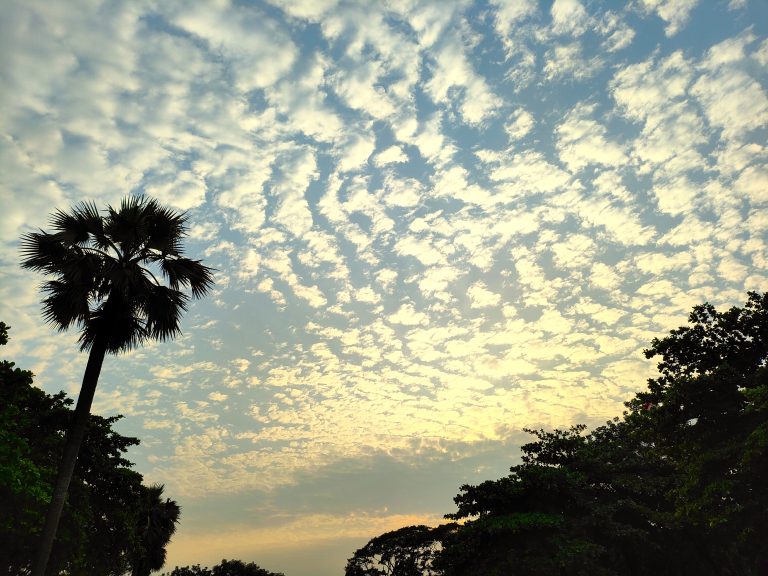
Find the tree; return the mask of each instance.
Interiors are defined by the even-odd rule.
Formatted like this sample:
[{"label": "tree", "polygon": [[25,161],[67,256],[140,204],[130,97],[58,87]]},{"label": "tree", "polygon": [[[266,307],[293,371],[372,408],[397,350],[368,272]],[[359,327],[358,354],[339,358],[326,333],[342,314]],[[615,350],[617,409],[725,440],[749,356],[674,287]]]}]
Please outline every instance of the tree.
[{"label": "tree", "polygon": [[180,318],[190,298],[180,289],[190,287],[193,297],[200,298],[213,286],[212,269],[183,256],[182,241],[186,233],[186,215],[161,206],[154,200],[134,196],[124,199],[117,210],[109,205],[103,217],[93,203],[80,203],[69,213],[59,210],[51,218],[54,233],[40,232],[25,234],[21,240],[22,267],[40,271],[53,278],[44,284],[43,314],[46,320],[62,331],[74,326],[79,329],[81,350],[90,352],[71,427],[69,431],[32,571],[33,576],[44,576],[80,447],[86,431],[90,409],[105,355],[128,350],[151,338],[164,341],[180,333]]},{"label": "tree", "polygon": [[[41,421],[58,419],[61,408],[61,399],[50,397],[32,386],[32,373],[15,367],[14,363],[4,360],[0,363],[0,574],[18,574],[28,567],[31,550],[28,536],[40,522],[39,510],[50,496],[46,458],[34,457],[33,450],[46,455],[55,453],[57,437],[49,438],[46,433],[39,433]],[[0,321],[0,344],[5,345],[8,341],[8,327]]]},{"label": "tree", "polygon": [[285,576],[281,573],[274,573],[260,567],[256,564],[251,562],[245,563],[239,560],[229,560],[223,559],[221,563],[211,568],[203,567],[199,565],[180,567],[176,567],[168,574],[164,574],[161,576]]},{"label": "tree", "polygon": [[656,451],[675,463],[679,480],[670,493],[670,501],[676,516],[705,538],[708,553],[723,573],[760,574],[768,571],[768,407],[768,295],[751,292],[745,305],[720,312],[708,303],[694,307],[687,325],[672,331],[664,339],[654,339],[645,354],[649,358],[660,357],[658,378],[649,380],[647,391],[640,393],[628,404],[630,411],[626,419]]},{"label": "tree", "polygon": [[584,426],[575,426],[568,430],[532,431],[537,440],[523,446],[522,463],[512,467],[510,476],[473,486],[465,484],[454,500],[459,510],[447,517],[464,522],[452,537],[443,541],[443,550],[435,564],[445,576],[461,575],[470,571],[478,576],[503,575],[584,575],[635,574],[640,575],[717,574],[702,568],[675,522],[665,493],[674,482],[673,469],[665,460],[656,458],[621,422],[613,421],[587,435]]},{"label": "tree", "polygon": [[[564,576],[628,574],[634,576],[755,576],[768,573],[768,355],[768,294],[749,293],[746,305],[719,312],[709,304],[694,307],[688,324],[653,342],[645,353],[648,358],[660,357],[658,377],[648,381],[648,388],[626,403],[627,412],[588,433],[582,424],[568,430],[530,431],[537,439],[523,446],[521,463],[511,468],[508,477],[463,487],[454,500],[459,510],[446,517],[459,522],[428,529],[437,542],[437,553],[408,543],[408,554],[431,562],[430,569],[441,576],[549,575]],[[403,541],[390,535],[409,533],[405,529],[376,538],[349,560],[347,576],[389,574],[376,569],[378,560],[402,555]]]},{"label": "tree", "polygon": [[[129,448],[138,444],[138,439],[122,436],[111,428],[120,417],[103,418],[95,415],[89,417],[87,434],[80,451],[48,569],[48,574],[98,574],[102,576],[119,576],[130,570],[132,561],[143,550],[136,550],[143,502],[154,500],[143,498],[153,487],[142,486],[142,476],[130,468],[133,464],[123,457]],[[11,362],[4,360],[0,362],[0,574],[29,574],[36,542],[36,532],[44,518],[58,459],[63,449],[65,433],[72,419],[71,400],[62,393],[50,395],[33,385],[32,372],[19,369]],[[7,327],[0,322],[0,343],[7,342]],[[174,502],[167,500],[162,505],[179,510]]]},{"label": "tree", "polygon": [[212,576],[285,576],[281,573],[274,573],[260,567],[256,564],[252,562],[245,563],[239,560],[229,560],[223,559],[221,563],[213,567],[211,571]]},{"label": "tree", "polygon": [[135,536],[134,551],[131,559],[132,569],[132,576],[149,576],[151,571],[158,570],[164,566],[166,555],[166,547],[175,531],[180,515],[180,509],[176,502],[169,499],[163,501],[162,496],[164,486],[160,484],[141,487],[141,507],[139,511],[135,528]]},{"label": "tree", "polygon": [[198,564],[194,565],[181,567],[176,567],[169,573],[165,573],[160,576],[211,576],[211,570],[206,567],[202,567]]},{"label": "tree", "polygon": [[436,528],[421,525],[402,528],[374,538],[361,548],[348,560],[345,572],[346,576],[429,576],[436,573],[432,569],[432,565],[439,552],[443,535],[446,531],[452,529],[454,524]]}]

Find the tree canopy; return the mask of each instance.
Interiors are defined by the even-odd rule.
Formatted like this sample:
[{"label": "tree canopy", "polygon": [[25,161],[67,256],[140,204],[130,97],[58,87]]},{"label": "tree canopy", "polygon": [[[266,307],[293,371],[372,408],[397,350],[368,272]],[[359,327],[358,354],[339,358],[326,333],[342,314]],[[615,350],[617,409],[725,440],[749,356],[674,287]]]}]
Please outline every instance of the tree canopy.
[{"label": "tree canopy", "polygon": [[749,293],[746,305],[720,312],[708,303],[693,308],[688,324],[652,341],[645,357],[658,359],[659,376],[648,381],[646,389],[627,402],[624,414],[589,432],[581,425],[565,430],[529,430],[536,439],[522,447],[521,463],[511,468],[509,476],[475,485],[464,485],[455,499],[457,511],[446,516],[453,522],[434,528],[409,527],[377,537],[356,552],[347,565],[347,576],[410,576],[414,565],[423,567],[419,574],[447,576],[540,575],[710,575],[755,576],[768,573],[768,307],[768,294]]},{"label": "tree canopy", "polygon": [[[120,435],[112,428],[121,416],[105,418],[93,414],[88,421],[88,433],[81,449],[59,531],[48,568],[48,574],[120,575],[145,562],[146,558],[163,554],[167,539],[151,540],[146,537],[147,518],[156,512],[159,496],[157,487],[142,485],[142,475],[132,469],[132,463],[125,458],[126,451],[139,443],[138,439]],[[2,360],[0,364],[0,574],[24,574],[29,572],[39,530],[50,496],[52,482],[64,443],[64,434],[72,417],[72,401],[62,392],[51,395],[34,386],[32,372],[17,368],[13,362]],[[177,510],[173,524],[178,520],[178,505],[167,498],[159,507]],[[0,344],[7,343],[8,327],[0,322]]]},{"label": "tree canopy", "polygon": [[41,231],[25,234],[21,240],[22,266],[42,273],[51,278],[44,283],[43,316],[60,331],[74,326],[79,329],[82,350],[90,350],[98,341],[110,353],[122,352],[139,345],[150,338],[166,340],[179,334],[181,314],[185,311],[189,298],[182,289],[189,288],[194,298],[201,298],[213,285],[212,269],[184,256],[183,243],[187,229],[187,216],[160,205],[156,200],[141,196],[130,196],[123,199],[117,209],[108,205],[103,216],[92,202],[82,202],[67,212],[58,209],[51,217],[52,232]]},{"label": "tree canopy", "polygon": [[170,572],[161,576],[285,576],[281,573],[274,573],[260,567],[256,564],[251,562],[245,563],[239,560],[230,560],[224,559],[219,563],[211,568],[203,567],[199,565],[176,567]]}]

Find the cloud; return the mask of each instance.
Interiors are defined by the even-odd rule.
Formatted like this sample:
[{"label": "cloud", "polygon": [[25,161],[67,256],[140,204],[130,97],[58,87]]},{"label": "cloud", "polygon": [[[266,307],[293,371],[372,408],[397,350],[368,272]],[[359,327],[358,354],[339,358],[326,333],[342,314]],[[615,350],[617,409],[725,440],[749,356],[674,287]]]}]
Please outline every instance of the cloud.
[{"label": "cloud", "polygon": [[733,185],[735,191],[750,199],[753,204],[758,205],[763,204],[768,201],[768,164],[747,167],[738,177]]},{"label": "cloud", "polygon": [[509,120],[505,123],[504,127],[511,139],[520,139],[527,135],[533,128],[535,124],[535,119],[530,113],[523,109],[518,109],[510,116]]},{"label": "cloud", "polygon": [[400,147],[396,146],[390,146],[390,147],[376,155],[374,161],[377,166],[383,166],[394,163],[402,163],[407,162],[408,158]]},{"label": "cloud", "polygon": [[546,52],[545,59],[544,73],[547,80],[553,80],[571,78],[582,80],[591,76],[603,65],[599,57],[586,58],[582,45],[576,41],[565,44],[557,44]]},{"label": "cloud", "polygon": [[[403,526],[418,524],[438,524],[441,519],[439,515],[400,514],[386,514],[379,516],[357,513],[350,513],[341,515],[321,514],[282,519],[277,525],[254,528],[245,526],[232,527],[224,531],[218,528],[214,531],[204,530],[188,531],[183,529],[175,536],[168,552],[168,564],[187,564],[193,557],[195,562],[211,565],[219,563],[222,556],[236,558],[263,558],[277,549],[294,555],[314,546],[325,545],[339,539],[365,540],[378,534],[397,529]],[[210,553],[200,552],[206,550],[216,550]]]},{"label": "cloud", "polygon": [[402,256],[410,256],[414,257],[425,266],[430,266],[445,262],[445,254],[433,242],[426,238],[419,238],[412,236],[408,236],[397,241],[394,248]]},{"label": "cloud", "polygon": [[556,265],[563,268],[580,268],[587,265],[592,261],[595,249],[594,241],[590,237],[580,234],[573,234],[554,245],[552,249],[553,255],[553,260]]},{"label": "cloud", "polygon": [[610,166],[619,166],[627,163],[627,157],[621,145],[607,140],[607,129],[592,118],[595,110],[594,106],[586,105],[579,105],[568,113],[564,120],[556,129],[558,137],[557,145],[561,160],[573,171],[578,171],[592,164],[600,164]]},{"label": "cloud", "polygon": [[642,6],[649,11],[653,11],[662,19],[666,22],[665,32],[667,36],[674,36],[687,22],[691,12],[698,3],[698,0],[642,0]]},{"label": "cloud", "polygon": [[387,317],[390,323],[411,326],[426,324],[428,322],[428,318],[426,314],[417,311],[412,303],[405,303],[393,314]]},{"label": "cloud", "polygon": [[339,169],[343,172],[351,171],[357,169],[362,168],[375,149],[375,142],[372,134],[368,133],[357,133],[346,138],[344,142],[337,150],[337,154],[339,158]]},{"label": "cloud", "polygon": [[496,188],[502,202],[519,197],[539,193],[552,193],[565,187],[571,180],[570,175],[546,159],[544,155],[536,151],[528,151],[520,153],[503,154],[498,156],[490,155],[486,156],[490,171],[490,178],[498,183]]},{"label": "cloud", "polygon": [[277,204],[272,219],[284,228],[296,236],[301,236],[310,230],[313,224],[313,218],[305,197],[308,186],[317,176],[316,160],[313,151],[301,148],[285,154],[280,160],[277,166],[279,174],[271,186],[271,192],[277,199]]},{"label": "cloud", "polygon": [[235,63],[237,89],[243,92],[272,85],[287,74],[296,59],[296,47],[282,26],[263,11],[255,7],[223,4],[186,7],[173,19],[176,25],[206,41],[212,51],[220,51]]},{"label": "cloud", "polygon": [[462,9],[469,4],[465,1],[455,2],[448,5],[442,2],[433,0],[417,4],[411,4],[405,3],[401,4],[401,12],[407,21],[411,25],[418,35],[419,44],[424,48],[431,48],[438,40],[451,22]]},{"label": "cloud", "polygon": [[[722,129],[722,138],[743,140],[748,133],[768,123],[768,97],[758,81],[744,70],[745,48],[754,38],[748,37],[735,40],[731,39],[711,48],[706,62],[707,72],[698,78],[691,91],[700,101],[711,124]],[[728,94],[728,98],[723,98],[722,94]]]},{"label": "cloud", "polygon": [[494,114],[501,101],[490,89],[484,79],[473,70],[466,56],[464,45],[455,37],[450,37],[441,44],[435,57],[436,61],[430,80],[426,84],[425,89],[435,102],[449,105],[455,96],[451,89],[460,88],[463,92],[459,97],[460,102],[458,107],[462,117],[468,124],[477,124],[484,121]]},{"label": "cloud", "polygon": [[682,52],[678,51],[656,61],[652,58],[640,63],[628,65],[617,72],[610,84],[612,94],[617,103],[631,119],[643,120],[654,114],[660,113],[668,103],[685,96],[693,75],[693,69],[690,62],[686,60]]},{"label": "cloud", "polygon": [[498,305],[500,303],[501,299],[500,295],[491,291],[481,282],[477,282],[471,286],[468,290],[471,306],[474,308],[484,308]]},{"label": "cloud", "polygon": [[637,267],[644,272],[656,275],[660,275],[671,270],[675,270],[681,268],[687,269],[691,264],[691,257],[689,253],[682,252],[677,254],[671,255],[660,253],[647,253],[639,255],[636,260]]},{"label": "cloud", "polygon": [[145,190],[164,204],[180,210],[187,210],[199,206],[205,201],[206,189],[204,181],[188,171],[169,173],[164,174],[160,181],[148,182],[145,186]]},{"label": "cloud", "polygon": [[587,18],[586,11],[579,0],[555,0],[550,10],[552,18],[552,31],[556,34],[570,34],[576,36],[580,35],[583,31],[585,22]]},{"label": "cloud", "polygon": [[584,222],[596,227],[602,227],[613,241],[626,245],[644,245],[653,239],[654,232],[652,227],[644,223],[637,211],[632,205],[625,202],[629,199],[625,194],[618,174],[611,172],[604,172],[592,182],[596,190],[591,189],[585,190],[578,204],[578,213]]},{"label": "cloud", "polygon": [[512,38],[525,20],[537,14],[538,6],[533,0],[491,0],[491,4],[496,8],[494,19],[495,27],[497,32],[501,37],[508,51],[512,49],[514,44]]},{"label": "cloud", "polygon": [[337,6],[339,0],[302,0],[298,1],[292,0],[269,0],[269,3],[282,9],[289,15],[296,18],[303,18],[316,20],[329,12],[333,8]]},{"label": "cloud", "polygon": [[635,30],[626,23],[619,14],[609,11],[604,14],[598,25],[599,30],[606,37],[602,44],[609,52],[614,52],[625,49],[630,46],[636,34]]}]

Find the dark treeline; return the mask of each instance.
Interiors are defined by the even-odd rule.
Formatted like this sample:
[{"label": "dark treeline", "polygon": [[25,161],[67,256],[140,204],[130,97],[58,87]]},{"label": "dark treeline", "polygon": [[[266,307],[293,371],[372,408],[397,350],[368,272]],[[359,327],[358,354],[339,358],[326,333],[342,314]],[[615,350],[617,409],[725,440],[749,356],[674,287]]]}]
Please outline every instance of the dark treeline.
[{"label": "dark treeline", "polygon": [[455,499],[457,511],[445,516],[450,521],[438,527],[410,526],[374,538],[347,561],[346,576],[599,576],[603,575],[658,576],[755,576],[768,574],[768,308],[768,294],[750,293],[746,306],[721,313],[708,304],[695,307],[687,325],[652,343],[645,356],[658,359],[659,376],[648,381],[647,389],[628,402],[624,414],[587,434],[584,425],[555,431],[529,430],[535,439],[522,447],[522,463],[513,467],[507,477],[462,487]]},{"label": "dark treeline", "polygon": [[164,574],[161,576],[285,576],[281,573],[274,573],[260,567],[254,563],[245,563],[239,560],[224,560],[211,568],[203,567],[197,565],[181,567],[176,567],[168,574]]}]

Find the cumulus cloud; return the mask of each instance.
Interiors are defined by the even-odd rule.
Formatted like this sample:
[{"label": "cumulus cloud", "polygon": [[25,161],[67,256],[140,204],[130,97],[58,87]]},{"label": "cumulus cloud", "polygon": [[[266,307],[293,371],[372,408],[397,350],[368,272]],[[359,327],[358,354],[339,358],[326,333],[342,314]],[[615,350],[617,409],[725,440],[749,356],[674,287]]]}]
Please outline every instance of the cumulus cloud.
[{"label": "cumulus cloud", "polygon": [[394,163],[405,163],[408,159],[401,148],[397,146],[390,146],[390,147],[377,154],[375,158],[375,162],[377,166],[383,166]]},{"label": "cumulus cloud", "polygon": [[555,34],[567,34],[578,35],[583,31],[583,27],[587,17],[587,13],[579,0],[555,0],[551,8],[552,24],[552,29]]},{"label": "cumulus cloud", "polygon": [[618,166],[626,163],[627,157],[621,146],[614,142],[608,141],[606,128],[593,119],[594,107],[587,105],[581,105],[570,111],[564,120],[557,128],[558,141],[557,145],[562,160],[572,171],[577,171],[591,164],[599,164],[611,166]]},{"label": "cumulus cloud", "polygon": [[272,85],[288,72],[296,59],[296,48],[283,26],[256,7],[221,3],[186,7],[172,20],[174,24],[206,41],[211,49],[220,51],[235,64],[237,87],[243,92]]},{"label": "cumulus cloud", "polygon": [[428,319],[427,315],[416,310],[413,304],[409,303],[405,303],[393,314],[392,314],[387,318],[391,323],[409,326],[419,325],[428,323]]},{"label": "cumulus cloud", "polygon": [[511,139],[520,139],[527,135],[531,131],[535,124],[535,119],[530,113],[523,109],[517,109],[510,117],[504,126]]},{"label": "cumulus cloud", "polygon": [[667,36],[674,36],[687,22],[691,12],[698,4],[698,0],[642,0],[642,5],[646,10],[655,12],[660,18],[666,22],[665,32]]},{"label": "cumulus cloud", "polygon": [[471,306],[474,308],[484,308],[498,305],[500,303],[501,299],[500,295],[491,291],[481,282],[477,282],[471,286],[468,290]]},{"label": "cumulus cloud", "polygon": [[458,38],[449,38],[441,45],[437,54],[435,66],[432,72],[432,77],[425,86],[427,92],[437,102],[448,103],[452,97],[452,89],[457,88],[463,90],[459,107],[463,119],[470,124],[477,124],[485,120],[493,114],[501,102],[497,96],[493,94],[484,79],[473,70],[465,54],[465,47]]}]

